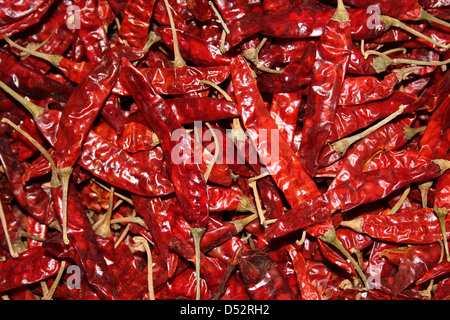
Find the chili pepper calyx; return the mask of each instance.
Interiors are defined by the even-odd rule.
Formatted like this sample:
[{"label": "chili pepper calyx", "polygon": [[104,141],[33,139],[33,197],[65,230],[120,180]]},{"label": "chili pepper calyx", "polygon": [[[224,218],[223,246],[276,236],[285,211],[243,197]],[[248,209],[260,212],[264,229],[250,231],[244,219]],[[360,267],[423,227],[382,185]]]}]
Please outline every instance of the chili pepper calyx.
[{"label": "chili pepper calyx", "polygon": [[235,226],[237,233],[240,233],[245,227],[247,225],[253,221],[258,218],[258,214],[256,213],[253,214],[245,218],[231,221]]},{"label": "chili pepper calyx", "polygon": [[405,131],[405,138],[408,140],[412,139],[416,134],[420,133],[425,131],[426,127],[427,126],[416,127],[418,128],[413,128],[405,126],[403,128]]},{"label": "chili pepper calyx", "polygon": [[440,168],[440,172],[441,176],[447,169],[450,169],[450,162],[449,160],[441,159],[433,159],[431,162],[439,166]]},{"label": "chili pepper calyx", "polygon": [[348,13],[342,0],[338,0],[337,3],[337,8],[334,14],[331,19],[331,20],[343,23],[344,22],[349,22],[350,20],[349,14]]},{"label": "chili pepper calyx", "polygon": [[257,212],[256,208],[251,200],[248,196],[245,195],[244,194],[238,204],[237,211],[242,212],[246,212],[257,213]]},{"label": "chili pepper calyx", "polygon": [[446,228],[445,221],[448,214],[448,208],[444,207],[440,208],[436,206],[433,209],[435,213],[438,218],[443,238],[443,243],[444,249],[446,256],[447,261],[450,262],[450,256],[449,252],[448,243],[446,232]]},{"label": "chili pepper calyx", "polygon": [[356,219],[346,221],[342,221],[340,225],[351,229],[356,232],[361,233],[363,230],[364,223],[364,219],[362,218],[354,218]]}]

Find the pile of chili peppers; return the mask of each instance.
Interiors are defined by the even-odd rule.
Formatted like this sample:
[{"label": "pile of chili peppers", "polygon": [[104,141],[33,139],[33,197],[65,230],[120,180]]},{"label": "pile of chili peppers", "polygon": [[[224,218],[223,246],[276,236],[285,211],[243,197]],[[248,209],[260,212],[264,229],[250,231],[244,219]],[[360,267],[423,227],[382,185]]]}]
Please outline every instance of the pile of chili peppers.
[{"label": "pile of chili peppers", "polygon": [[30,0],[18,2],[1,0],[0,11],[0,296],[4,299],[110,299],[331,300],[450,299],[450,259],[447,239],[450,235],[450,133],[450,71],[446,70],[450,55],[450,1],[444,0],[254,0]]}]

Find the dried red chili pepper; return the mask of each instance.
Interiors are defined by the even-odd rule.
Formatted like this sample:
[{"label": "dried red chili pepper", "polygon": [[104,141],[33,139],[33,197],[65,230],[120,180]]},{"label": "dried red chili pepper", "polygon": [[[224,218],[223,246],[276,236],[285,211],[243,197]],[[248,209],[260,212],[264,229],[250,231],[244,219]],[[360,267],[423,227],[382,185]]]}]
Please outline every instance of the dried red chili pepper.
[{"label": "dried red chili pepper", "polygon": [[403,212],[392,215],[365,215],[350,221],[343,222],[342,225],[350,227],[357,232],[364,233],[376,239],[397,243],[424,244],[432,243],[442,239],[442,233],[437,219],[432,209],[422,209],[412,212]]},{"label": "dried red chili pepper", "polygon": [[0,264],[0,280],[2,292],[12,289],[25,286],[26,285],[38,282],[53,276],[59,271],[60,261],[50,256],[43,247],[35,247],[37,248],[32,248],[24,252],[16,259],[8,259]]},{"label": "dried red chili pepper", "polygon": [[128,43],[129,45],[139,49],[142,49],[147,40],[147,32],[150,24],[150,20],[152,16],[155,0],[150,1],[129,1],[125,9],[121,26],[118,36],[120,41]]},{"label": "dried red chili pepper", "polygon": [[[299,157],[303,167],[308,174],[313,177],[317,170],[319,153],[329,134],[335,117],[338,102],[348,63],[350,52],[349,50],[351,41],[350,28],[350,18],[342,2],[338,1],[338,6],[335,13],[325,27],[317,46],[316,53],[316,57],[311,74],[312,79],[308,90],[306,110],[305,118],[302,129],[302,139],[299,151]],[[328,78],[332,74],[332,78]]]},{"label": "dried red chili pepper", "polygon": [[[145,118],[152,126],[162,143],[162,148],[169,162],[169,170],[170,174],[178,200],[182,208],[183,216],[192,226],[191,234],[192,233],[196,242],[196,251],[199,251],[199,242],[201,235],[208,223],[209,210],[208,201],[208,193],[205,180],[202,172],[197,164],[189,161],[193,154],[187,134],[178,122],[173,112],[160,96],[155,91],[151,85],[141,73],[128,62],[126,61],[123,69],[127,83],[127,89],[131,91],[134,98]],[[178,131],[180,140],[177,144],[170,135]],[[198,271],[200,267],[199,256],[196,261],[196,267]],[[180,151],[184,153],[184,158],[180,158]],[[145,91],[136,90],[139,88],[145,88]],[[140,83],[140,86],[136,87],[136,82]],[[198,281],[200,281],[199,274],[197,274]],[[174,149],[179,154],[174,154]]]},{"label": "dried red chili pepper", "polygon": [[[238,102],[242,119],[245,127],[259,155],[279,187],[283,192],[286,198],[290,203],[293,206],[313,197],[318,194],[318,189],[314,181],[308,177],[306,173],[290,147],[283,137],[269,137],[274,131],[277,132],[278,128],[265,107],[255,81],[252,77],[249,69],[245,61],[242,57],[238,56],[232,59],[231,67],[231,71],[236,98]],[[278,143],[279,159],[275,159],[276,154],[270,148]],[[259,132],[264,128],[266,136],[265,138],[259,138]]]},{"label": "dried red chili pepper", "polygon": [[[320,195],[305,203],[288,211],[278,219],[276,223],[270,226],[267,235],[269,239],[275,238],[313,224],[322,222],[330,218],[335,210],[339,208],[343,211],[347,211],[359,205],[375,201],[384,197],[390,193],[412,182],[428,180],[436,177],[440,175],[440,168],[438,164],[432,163],[425,161],[421,167],[410,169],[399,166],[399,168],[391,167],[361,173],[360,175],[345,183],[339,185],[325,193]],[[416,152],[410,160],[413,161],[418,157]],[[354,190],[355,192],[348,192],[348,190]]]},{"label": "dried red chili pepper", "polygon": [[13,3],[2,6],[2,10],[0,12],[0,35],[2,38],[4,34],[16,33],[37,23],[42,16],[47,12],[53,3],[53,1],[32,0],[26,3]]}]

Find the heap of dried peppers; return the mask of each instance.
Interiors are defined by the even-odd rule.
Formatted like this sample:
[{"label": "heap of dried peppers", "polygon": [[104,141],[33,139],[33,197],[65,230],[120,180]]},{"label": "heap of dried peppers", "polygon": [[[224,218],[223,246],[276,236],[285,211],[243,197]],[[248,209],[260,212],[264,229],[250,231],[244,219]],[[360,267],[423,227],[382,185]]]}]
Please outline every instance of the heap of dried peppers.
[{"label": "heap of dried peppers", "polygon": [[0,0],[0,297],[13,300],[111,299],[330,300],[450,299],[450,256],[447,241],[450,234],[450,75],[450,0],[269,0],[30,0],[17,2]]}]

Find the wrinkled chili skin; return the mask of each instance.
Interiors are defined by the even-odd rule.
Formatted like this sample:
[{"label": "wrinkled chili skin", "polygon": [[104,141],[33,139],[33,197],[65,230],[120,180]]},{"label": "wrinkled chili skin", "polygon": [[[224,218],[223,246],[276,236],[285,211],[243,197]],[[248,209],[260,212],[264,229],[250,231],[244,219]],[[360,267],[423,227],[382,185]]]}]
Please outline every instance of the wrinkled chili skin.
[{"label": "wrinkled chili skin", "polygon": [[258,300],[294,300],[294,295],[290,288],[290,287],[282,273],[278,270],[276,263],[271,259],[269,255],[259,252],[247,252],[240,258],[239,267],[243,281],[246,286],[248,292],[253,299]]},{"label": "wrinkled chili skin", "polygon": [[[174,163],[174,158],[178,155],[172,153],[175,147],[181,148],[177,152],[183,151],[188,157],[192,157],[192,151],[189,140],[186,133],[177,120],[173,112],[165,102],[155,91],[151,85],[142,74],[127,61],[123,69],[128,83],[128,87],[147,121],[149,122],[162,143],[161,143],[164,153],[169,160],[169,169],[172,182],[180,204],[184,208],[183,214],[187,221],[200,228],[206,226],[208,222],[209,211],[208,204],[208,194],[205,180],[197,163],[186,163],[186,159],[181,159],[180,163]],[[177,129],[180,134],[181,141],[173,141],[170,135],[177,131]],[[145,88],[145,91],[136,92],[138,88]]]},{"label": "wrinkled chili skin", "polygon": [[113,145],[92,131],[90,131],[81,150],[80,158],[77,163],[82,167],[103,180],[116,186],[143,196],[159,196],[169,194],[173,192],[173,184],[162,174],[149,171],[145,164],[135,160],[135,159],[118,147]]},{"label": "wrinkled chili skin", "polygon": [[5,291],[31,284],[44,280],[53,276],[59,271],[60,265],[60,261],[49,255],[43,247],[37,247],[35,248],[31,248],[18,256],[17,260],[10,258],[0,264],[0,283],[2,292]]},{"label": "wrinkled chili skin", "polygon": [[[80,263],[85,275],[95,291],[105,299],[115,299],[118,294],[116,287],[116,282],[108,266],[104,256],[96,239],[96,236],[91,226],[78,195],[78,192],[73,185],[70,185],[68,194],[67,209],[69,213],[67,219],[67,231],[70,242],[70,245],[74,246],[79,256]],[[57,212],[58,218],[62,224],[62,187],[54,187],[52,190],[52,196]]]},{"label": "wrinkled chili skin", "polygon": [[350,34],[350,21],[339,22],[332,19],[327,24],[317,46],[315,60],[311,74],[312,79],[308,90],[306,112],[302,130],[302,139],[299,152],[299,157],[303,167],[308,174],[313,177],[318,167],[318,160],[320,149],[324,144],[330,132],[335,116],[338,102],[345,76],[350,54],[351,35]]},{"label": "wrinkled chili skin", "polygon": [[25,169],[22,163],[19,162],[16,155],[12,151],[10,145],[9,140],[5,135],[0,138],[0,159],[11,187],[13,195],[18,202],[34,219],[43,224],[48,224],[55,220],[56,217],[53,208],[51,198],[38,182],[23,185],[22,179]]},{"label": "wrinkled chili skin", "polygon": [[[283,192],[289,203],[293,206],[313,197],[319,193],[316,184],[306,173],[286,140],[281,136],[275,138],[270,136],[273,132],[278,133],[278,128],[265,106],[254,79],[253,79],[246,63],[241,56],[237,56],[232,60],[231,67],[231,73],[233,81],[236,98],[239,106],[242,120],[251,140],[274,180],[278,186]],[[278,143],[279,151],[277,160],[274,153],[271,156],[271,144]],[[265,129],[267,136],[265,140],[258,137],[258,130]]]},{"label": "wrinkled chili skin", "polygon": [[[394,215],[367,215],[363,217],[364,223],[362,228],[362,232],[376,239],[396,243],[419,244],[430,244],[442,239],[442,234],[438,220],[432,209],[423,209],[413,212],[397,213]],[[450,222],[446,222],[447,227],[450,227]],[[449,230],[446,234],[450,235]]]},{"label": "wrinkled chili skin", "polygon": [[2,81],[12,88],[18,91],[36,98],[44,99],[51,97],[58,101],[65,102],[67,101],[74,90],[72,86],[63,84],[37,72],[23,65],[10,55],[0,50],[0,80]]},{"label": "wrinkled chili skin", "polygon": [[73,166],[80,155],[83,142],[88,132],[101,108],[106,101],[119,74],[121,61],[118,50],[109,50],[104,60],[98,63],[81,82],[70,97],[61,115],[56,142],[54,146],[57,152],[57,166],[60,168]]}]

